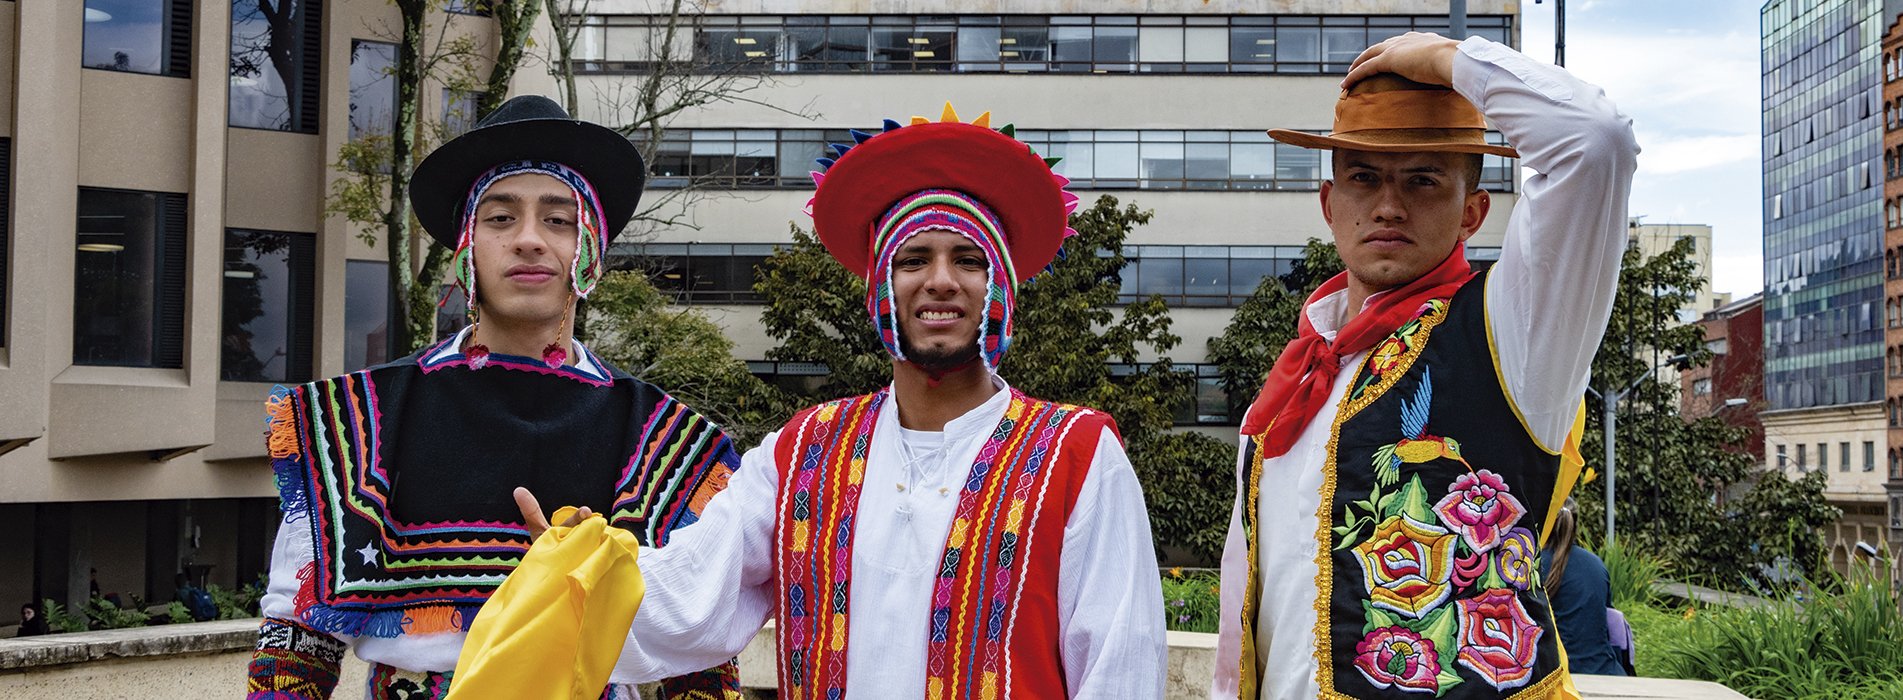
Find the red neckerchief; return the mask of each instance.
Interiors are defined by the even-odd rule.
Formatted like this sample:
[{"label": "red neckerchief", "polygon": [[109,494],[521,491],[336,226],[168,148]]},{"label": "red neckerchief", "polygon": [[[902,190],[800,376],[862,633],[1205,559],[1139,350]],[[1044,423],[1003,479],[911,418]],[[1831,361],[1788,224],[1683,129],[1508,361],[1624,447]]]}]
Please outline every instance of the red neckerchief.
[{"label": "red neckerchief", "polygon": [[1341,360],[1371,348],[1409,320],[1427,300],[1450,297],[1470,276],[1470,267],[1464,255],[1464,244],[1457,244],[1451,254],[1432,271],[1403,287],[1381,295],[1339,330],[1333,345],[1324,339],[1311,323],[1307,313],[1308,306],[1347,287],[1347,272],[1340,273],[1320,286],[1308,299],[1299,318],[1298,335],[1283,350],[1242,423],[1241,434],[1253,436],[1268,431],[1263,450],[1264,460],[1285,454],[1325,403],[1341,367]]}]

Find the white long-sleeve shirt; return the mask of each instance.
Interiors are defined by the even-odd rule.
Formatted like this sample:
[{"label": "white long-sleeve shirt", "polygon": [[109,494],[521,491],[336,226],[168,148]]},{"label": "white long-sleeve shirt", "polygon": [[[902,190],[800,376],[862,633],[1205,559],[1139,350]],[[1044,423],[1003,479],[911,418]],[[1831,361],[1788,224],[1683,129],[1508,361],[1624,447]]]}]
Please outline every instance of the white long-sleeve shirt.
[{"label": "white long-sleeve shirt", "polygon": [[[1533,174],[1526,178],[1508,224],[1501,257],[1489,273],[1485,298],[1491,333],[1506,388],[1534,440],[1556,453],[1573,423],[1612,305],[1626,234],[1626,205],[1638,151],[1629,122],[1599,89],[1558,68],[1536,62],[1507,47],[1478,37],[1462,41],[1453,62],[1453,86],[1503,132]],[[1327,445],[1340,403],[1366,352],[1345,358],[1325,405],[1285,454],[1263,461],[1257,504],[1243,504],[1245,466],[1238,461],[1238,492],[1222,560],[1221,633],[1212,698],[1238,697],[1242,597],[1249,557],[1241,526],[1243,506],[1256,508],[1260,586],[1255,639],[1262,700],[1311,700],[1319,695],[1314,652],[1317,529]],[[1316,330],[1331,343],[1344,321],[1346,291],[1316,301],[1304,310]]]},{"label": "white long-sleeve shirt", "polygon": [[[847,689],[856,697],[924,697],[930,598],[961,486],[978,452],[1008,407],[1010,391],[998,380],[1000,390],[979,406],[947,424],[941,437],[901,429],[896,392],[880,409],[869,452],[854,536],[847,658]],[[773,577],[778,482],[774,433],[745,455],[727,490],[712,498],[697,525],[676,532],[665,549],[643,549],[639,559],[647,592],[612,678],[616,682],[643,682],[705,668],[738,654],[762,626],[780,593]],[[1063,673],[1072,698],[1161,698],[1167,654],[1159,577],[1141,488],[1119,439],[1105,428],[1065,529],[1057,592]]]}]

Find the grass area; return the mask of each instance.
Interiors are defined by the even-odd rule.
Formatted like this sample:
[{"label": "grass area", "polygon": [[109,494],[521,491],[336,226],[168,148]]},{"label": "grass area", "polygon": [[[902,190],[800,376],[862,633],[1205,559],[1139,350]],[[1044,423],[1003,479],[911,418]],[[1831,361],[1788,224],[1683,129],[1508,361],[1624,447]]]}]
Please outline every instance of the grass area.
[{"label": "grass area", "polygon": [[1764,608],[1744,609],[1697,605],[1662,610],[1659,603],[1624,608],[1638,641],[1636,667],[1641,676],[1696,679],[1718,682],[1751,697],[1799,700],[1903,700],[1903,613],[1899,613],[1898,598],[1886,582],[1871,576],[1832,582],[1833,592],[1779,598]]}]

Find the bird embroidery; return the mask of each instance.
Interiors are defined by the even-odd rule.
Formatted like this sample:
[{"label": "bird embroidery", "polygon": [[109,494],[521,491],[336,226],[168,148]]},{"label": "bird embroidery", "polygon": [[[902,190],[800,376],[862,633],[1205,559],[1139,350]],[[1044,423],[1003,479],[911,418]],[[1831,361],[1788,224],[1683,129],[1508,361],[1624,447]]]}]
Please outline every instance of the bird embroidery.
[{"label": "bird embroidery", "polygon": [[1458,440],[1427,434],[1426,429],[1432,396],[1431,381],[1431,368],[1423,368],[1421,381],[1413,396],[1403,400],[1401,406],[1402,440],[1377,449],[1372,460],[1378,483],[1383,486],[1390,486],[1399,481],[1399,467],[1403,464],[1421,464],[1444,458],[1459,461],[1471,472],[1474,468],[1462,457]]}]

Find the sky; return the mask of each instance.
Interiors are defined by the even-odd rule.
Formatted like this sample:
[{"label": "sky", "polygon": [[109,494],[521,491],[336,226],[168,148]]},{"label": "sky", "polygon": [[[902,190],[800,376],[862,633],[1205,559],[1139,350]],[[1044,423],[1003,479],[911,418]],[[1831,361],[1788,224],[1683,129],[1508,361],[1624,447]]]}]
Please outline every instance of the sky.
[{"label": "sky", "polygon": [[[1641,151],[1628,212],[1648,223],[1709,224],[1714,230],[1712,290],[1741,298],[1762,288],[1762,192],[1760,66],[1758,0],[1572,0],[1566,3],[1566,67],[1581,79],[1599,85],[1633,122]],[[1523,52],[1543,62],[1554,61],[1554,0],[1521,0]]]}]

